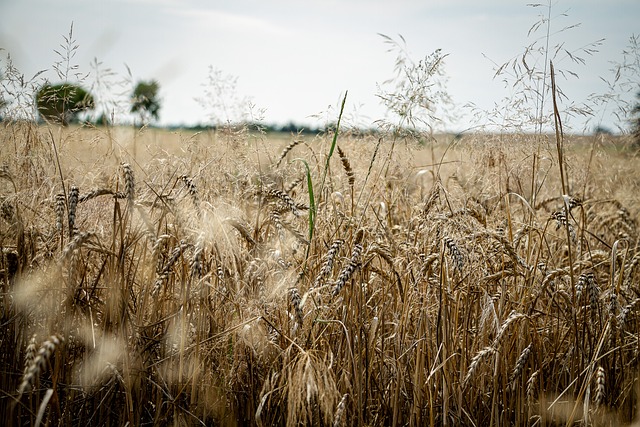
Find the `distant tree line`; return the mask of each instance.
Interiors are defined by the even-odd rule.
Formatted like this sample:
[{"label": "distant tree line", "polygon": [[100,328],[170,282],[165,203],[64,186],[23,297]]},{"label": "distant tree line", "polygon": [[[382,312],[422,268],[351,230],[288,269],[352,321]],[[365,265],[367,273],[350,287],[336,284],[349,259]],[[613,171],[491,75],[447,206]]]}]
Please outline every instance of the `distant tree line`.
[{"label": "distant tree line", "polygon": [[[302,125],[291,122],[283,125],[277,124],[270,124],[259,122],[247,122],[243,123],[239,123],[233,126],[235,128],[243,128],[253,132],[278,133],[284,133],[310,135],[315,135],[334,132],[336,128],[336,123],[330,123],[325,126],[310,126]],[[194,125],[178,125],[168,126],[167,129],[174,130],[205,131],[214,130],[229,127],[225,125],[196,124]],[[381,132],[377,128],[360,129],[348,129],[341,128],[341,132],[347,132],[352,135],[356,136],[375,135]]]},{"label": "distant tree line", "polygon": [[[36,107],[41,120],[65,126],[83,121],[96,126],[110,125],[110,119],[103,113],[94,120],[82,120],[83,114],[95,108],[95,101],[93,95],[79,85],[67,83],[45,84],[35,94]],[[140,126],[151,125],[154,120],[158,120],[161,107],[161,101],[159,97],[159,83],[154,80],[138,82],[130,97],[130,112],[138,117]],[[291,122],[283,125],[259,123],[254,122],[238,124],[251,131],[274,132],[280,132],[296,134],[317,134],[331,132],[335,129],[335,123],[330,123],[325,126],[305,126]],[[636,147],[640,148],[640,91],[636,96],[637,100],[631,112],[630,130]],[[215,130],[219,126],[213,125],[198,124],[187,126],[169,126],[170,129],[183,129],[196,131]],[[4,110],[9,107],[9,103],[4,99],[0,97],[0,122],[2,119]],[[374,134],[378,132],[374,129],[362,129],[350,132],[363,135]],[[607,134],[611,133],[607,128],[599,126],[594,130],[594,134]]]},{"label": "distant tree line", "polygon": [[[95,108],[95,101],[93,95],[79,85],[67,83],[59,84],[46,84],[41,87],[36,94],[36,106],[40,119],[48,122],[67,126],[71,124],[83,122],[98,126],[111,125],[111,120],[104,112],[93,120],[83,119],[83,114]],[[161,107],[161,102],[159,98],[159,84],[156,80],[138,82],[130,97],[130,112],[139,118],[138,122],[140,126],[151,125],[153,121],[158,120]],[[317,134],[335,129],[335,124],[330,124],[324,127],[305,126],[290,122],[284,125],[257,123],[239,123],[250,131],[279,132],[302,134]],[[218,129],[218,125],[210,125],[199,124],[188,126],[169,126],[169,129],[184,129],[197,131]],[[6,105],[3,100],[0,104],[0,109]]]}]

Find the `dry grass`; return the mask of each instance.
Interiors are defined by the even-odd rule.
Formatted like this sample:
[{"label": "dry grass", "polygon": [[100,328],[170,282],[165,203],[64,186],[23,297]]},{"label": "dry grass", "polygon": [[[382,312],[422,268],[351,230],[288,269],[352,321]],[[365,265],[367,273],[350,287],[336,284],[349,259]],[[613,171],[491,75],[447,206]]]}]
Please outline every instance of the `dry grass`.
[{"label": "dry grass", "polygon": [[[636,158],[616,150],[612,141],[567,138],[564,155],[567,192],[563,197],[554,138],[528,135],[477,135],[421,147],[408,142],[340,135],[338,156],[331,158],[324,188],[320,187],[332,136],[298,136],[277,140],[236,130],[192,135],[151,130],[50,128],[11,122],[0,130],[1,264],[2,341],[0,416],[10,425],[286,425],[622,425],[637,420],[640,319],[638,315],[640,178]],[[311,206],[304,164],[294,158],[306,159],[316,195]]]}]

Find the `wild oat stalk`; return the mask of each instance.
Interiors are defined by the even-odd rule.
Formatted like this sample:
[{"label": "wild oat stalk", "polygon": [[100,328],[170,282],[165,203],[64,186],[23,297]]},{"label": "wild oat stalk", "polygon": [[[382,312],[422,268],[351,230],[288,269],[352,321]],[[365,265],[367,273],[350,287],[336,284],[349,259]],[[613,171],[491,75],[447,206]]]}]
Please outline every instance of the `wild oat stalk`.
[{"label": "wild oat stalk", "polygon": [[[1,179],[5,179],[12,183],[13,189],[16,194],[17,192],[17,187],[12,174],[11,173],[8,164],[4,164],[0,166],[0,177]],[[1,98],[0,97],[0,106],[2,102]]]}]

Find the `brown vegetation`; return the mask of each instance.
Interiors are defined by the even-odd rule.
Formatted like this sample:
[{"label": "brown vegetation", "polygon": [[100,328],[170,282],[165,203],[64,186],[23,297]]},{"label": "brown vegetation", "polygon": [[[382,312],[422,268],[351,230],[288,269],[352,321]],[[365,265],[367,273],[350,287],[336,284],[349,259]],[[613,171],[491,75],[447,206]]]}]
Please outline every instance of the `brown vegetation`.
[{"label": "brown vegetation", "polygon": [[617,151],[610,140],[566,138],[560,151],[553,137],[527,135],[475,136],[421,146],[388,138],[338,136],[338,149],[323,180],[332,135],[275,139],[238,130],[188,135],[150,130],[52,128],[7,122],[0,132],[0,219],[2,329],[0,418],[14,425],[360,425],[547,425],[589,423],[606,426],[630,423],[637,418],[640,321],[639,175],[636,159]]}]

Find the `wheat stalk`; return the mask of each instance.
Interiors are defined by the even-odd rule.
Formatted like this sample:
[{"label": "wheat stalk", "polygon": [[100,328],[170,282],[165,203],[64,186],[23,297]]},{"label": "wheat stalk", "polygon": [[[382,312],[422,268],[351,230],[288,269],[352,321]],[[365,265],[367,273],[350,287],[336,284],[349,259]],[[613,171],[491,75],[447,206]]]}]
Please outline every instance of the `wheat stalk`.
[{"label": "wheat stalk", "polygon": [[605,371],[602,366],[598,366],[595,377],[596,379],[596,390],[594,402],[597,408],[604,403],[605,395]]},{"label": "wheat stalk", "polygon": [[56,227],[58,231],[62,231],[63,226],[63,222],[65,210],[65,196],[62,192],[55,195],[55,201],[54,208],[56,215]]},{"label": "wheat stalk", "polygon": [[619,315],[619,319],[618,320],[621,326],[622,327],[626,322],[629,316],[629,314],[634,312],[634,307],[640,303],[640,297],[638,297],[633,300],[622,308]]},{"label": "wheat stalk", "polygon": [[320,270],[313,283],[313,287],[319,286],[323,280],[324,280],[331,274],[335,257],[340,249],[344,243],[343,238],[334,240],[325,256],[324,262]]},{"label": "wheat stalk", "polygon": [[32,388],[35,382],[46,369],[46,366],[57,347],[61,345],[64,341],[63,337],[59,335],[53,335],[46,339],[42,344],[37,354],[26,369],[18,389],[19,394],[21,395]]},{"label": "wheat stalk", "polygon": [[37,353],[36,336],[35,333],[31,338],[25,352],[25,356],[23,376],[24,377],[26,376],[30,368],[33,363]]},{"label": "wheat stalk", "polygon": [[82,195],[78,198],[78,202],[81,203],[85,202],[94,198],[104,195],[115,195],[116,193],[109,189],[94,189],[89,192]]},{"label": "wheat stalk", "polygon": [[255,246],[257,244],[250,231],[248,226],[244,224],[237,220],[230,218],[228,218],[223,221],[227,223],[236,229],[240,234],[251,246]]},{"label": "wheat stalk", "polygon": [[348,394],[344,394],[341,399],[337,406],[332,426],[335,427],[340,427],[344,425],[345,419],[346,405],[346,401],[348,397]]},{"label": "wheat stalk", "polygon": [[179,178],[183,183],[187,189],[190,196],[195,207],[199,210],[200,204],[200,199],[198,193],[197,187],[193,180],[186,175],[181,175]]},{"label": "wheat stalk", "polygon": [[160,289],[163,283],[168,280],[170,274],[172,270],[174,265],[183,253],[186,248],[193,246],[187,242],[181,241],[180,244],[173,249],[169,258],[166,263],[162,268],[158,276],[155,281],[153,290],[152,291],[152,295],[155,295]]},{"label": "wheat stalk", "polygon": [[191,275],[192,278],[201,278],[203,275],[203,268],[204,248],[203,237],[204,236],[200,235],[197,240],[195,245],[190,263]]},{"label": "wheat stalk", "polygon": [[423,207],[421,211],[423,218],[426,218],[429,213],[435,204],[438,200],[440,196],[440,188],[438,185],[434,185],[431,190]]},{"label": "wheat stalk", "polygon": [[121,166],[125,182],[125,186],[124,197],[130,201],[133,201],[135,198],[135,182],[134,173],[132,168],[130,164],[126,163],[122,163]]},{"label": "wheat stalk", "polygon": [[483,359],[492,355],[496,352],[493,346],[488,346],[483,349],[476,354],[472,359],[468,369],[467,374],[464,379],[462,383],[465,388],[471,378],[475,373]]},{"label": "wheat stalk", "polygon": [[301,304],[301,298],[298,289],[294,287],[290,289],[290,295],[291,303],[294,309],[295,315],[296,320],[298,327],[302,327],[304,318],[304,315]]},{"label": "wheat stalk", "polygon": [[338,295],[347,282],[361,265],[361,256],[363,251],[363,247],[360,242],[362,239],[363,233],[361,229],[357,235],[356,242],[353,247],[351,257],[347,265],[340,273],[337,280],[336,280],[332,294],[334,297]]},{"label": "wheat stalk", "polygon": [[459,272],[461,272],[464,265],[464,258],[458,246],[454,240],[448,236],[443,239],[445,245],[448,250],[449,254],[453,259],[454,268]]},{"label": "wheat stalk", "polygon": [[586,292],[587,297],[589,301],[591,309],[595,312],[599,306],[599,301],[600,289],[597,285],[593,272],[589,272],[591,273],[581,274],[576,285],[576,297],[579,301],[579,296],[581,296],[583,292]]},{"label": "wheat stalk", "polygon": [[15,207],[11,201],[4,197],[0,197],[0,216],[11,225],[15,224],[17,219]]},{"label": "wheat stalk", "polygon": [[353,169],[346,155],[339,145],[336,147],[343,167],[347,176],[348,180],[348,185],[353,189],[355,182],[355,174]]},{"label": "wheat stalk", "polygon": [[517,313],[514,309],[501,326],[499,330],[493,343],[493,347],[498,348],[502,339],[506,333],[507,330],[510,325],[520,319],[528,317],[521,313]]},{"label": "wheat stalk", "polygon": [[300,216],[299,210],[297,204],[289,195],[284,192],[280,190],[274,189],[270,189],[267,191],[267,195],[278,200],[282,201],[287,208],[296,216]]},{"label": "wheat stalk", "polygon": [[79,196],[79,189],[75,186],[71,186],[68,197],[68,218],[69,234],[69,238],[72,238],[75,233],[75,228],[76,212]]},{"label": "wheat stalk", "polygon": [[290,183],[284,188],[284,192],[287,194],[291,193],[295,188],[296,187],[303,182],[305,178],[303,177],[299,177]]},{"label": "wheat stalk", "polygon": [[515,388],[515,382],[522,372],[530,356],[533,345],[531,342],[521,353],[516,362],[515,366],[509,379],[509,383],[511,383],[514,390]]},{"label": "wheat stalk", "polygon": [[304,142],[304,141],[300,139],[301,140],[294,140],[288,144],[285,148],[281,153],[276,163],[276,167],[280,167],[279,166],[281,162],[287,155],[290,151],[298,145]]},{"label": "wheat stalk", "polygon": [[536,387],[537,387],[538,378],[540,371],[541,370],[536,370],[529,378],[527,381],[526,390],[527,401],[532,403],[534,396]]},{"label": "wheat stalk", "polygon": [[61,259],[63,261],[68,259],[74,252],[80,248],[94,236],[94,233],[88,232],[80,232],[75,234],[71,240],[65,247],[62,252]]}]

